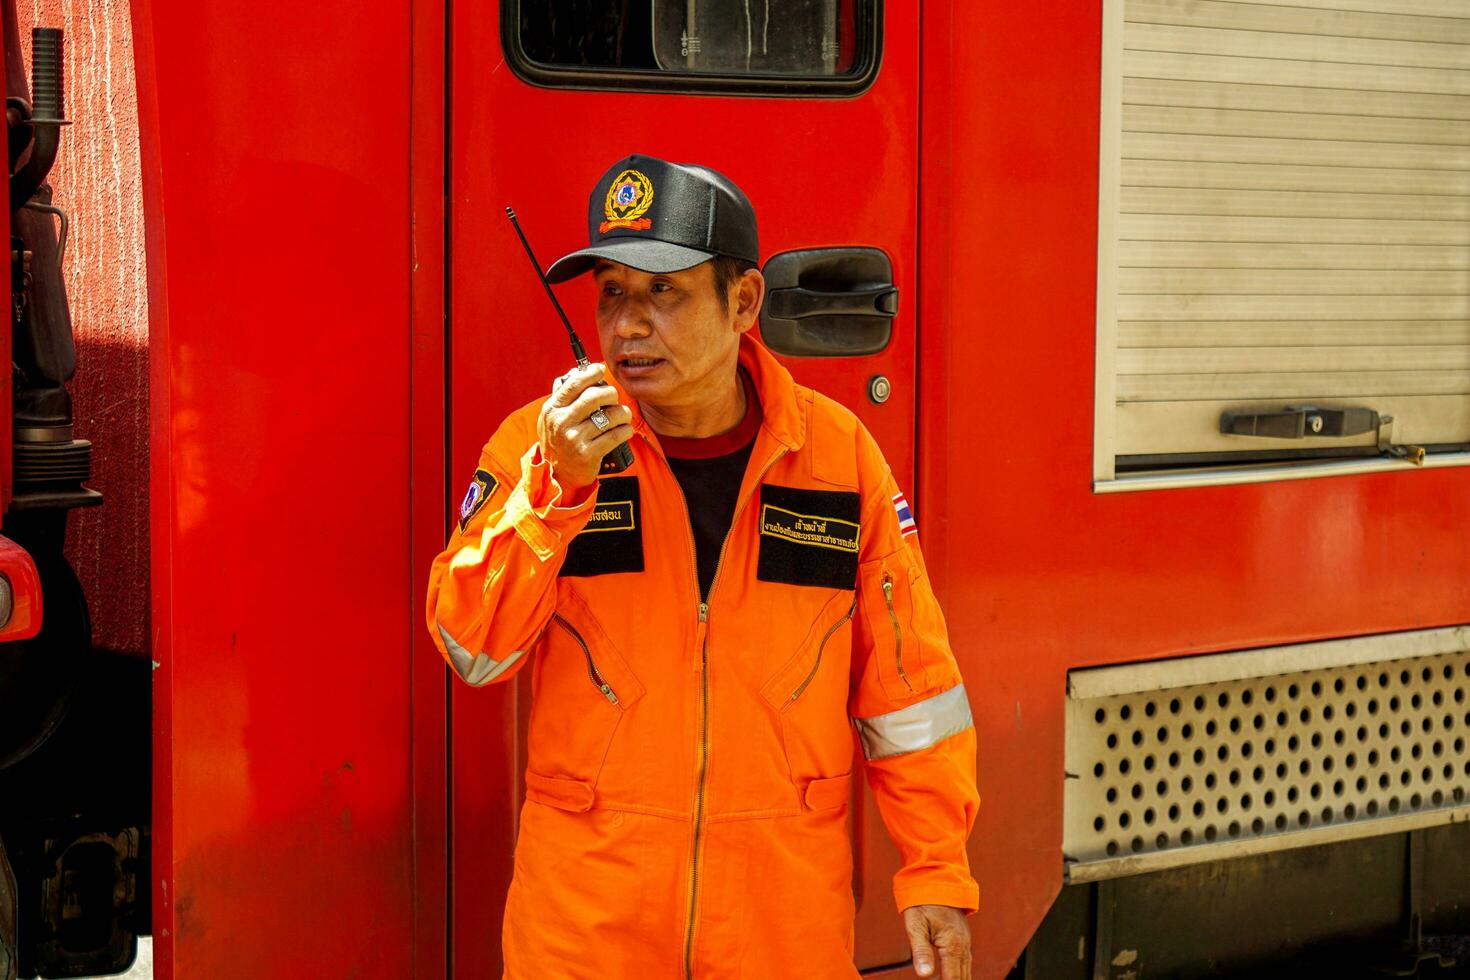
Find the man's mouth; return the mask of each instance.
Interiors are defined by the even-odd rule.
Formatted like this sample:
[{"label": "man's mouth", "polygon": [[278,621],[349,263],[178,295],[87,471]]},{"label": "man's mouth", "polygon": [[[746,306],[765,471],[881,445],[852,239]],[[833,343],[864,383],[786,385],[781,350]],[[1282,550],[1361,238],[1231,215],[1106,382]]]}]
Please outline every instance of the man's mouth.
[{"label": "man's mouth", "polygon": [[663,358],[645,357],[620,357],[617,362],[620,367],[633,369],[648,368],[655,366],[663,362]]}]

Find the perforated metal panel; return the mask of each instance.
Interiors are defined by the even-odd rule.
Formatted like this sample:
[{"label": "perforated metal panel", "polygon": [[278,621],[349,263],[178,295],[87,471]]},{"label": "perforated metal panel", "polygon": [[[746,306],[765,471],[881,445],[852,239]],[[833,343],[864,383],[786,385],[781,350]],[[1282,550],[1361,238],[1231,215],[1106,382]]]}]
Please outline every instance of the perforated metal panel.
[{"label": "perforated metal panel", "polygon": [[[1386,636],[1377,661],[1361,662],[1376,638],[1277,649],[1286,653],[1263,659],[1260,650],[1109,669],[1105,685],[1074,684],[1068,703],[1064,848],[1072,880],[1091,879],[1250,853],[1470,818],[1470,657],[1465,629]],[[1305,661],[1323,664],[1315,669],[1241,677],[1242,667],[1296,664]],[[1155,686],[1172,675],[1202,680],[1214,673],[1222,679],[1176,686]],[[1415,638],[1407,647],[1438,652],[1403,657],[1404,637]]]}]

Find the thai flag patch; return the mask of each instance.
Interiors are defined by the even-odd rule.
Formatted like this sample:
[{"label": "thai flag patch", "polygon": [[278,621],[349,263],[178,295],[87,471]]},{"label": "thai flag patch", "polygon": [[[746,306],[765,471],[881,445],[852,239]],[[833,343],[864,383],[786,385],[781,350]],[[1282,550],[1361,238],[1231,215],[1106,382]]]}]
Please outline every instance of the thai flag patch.
[{"label": "thai flag patch", "polygon": [[917,527],[910,507],[903,493],[899,492],[891,497],[899,522],[901,534],[906,536],[917,532]]}]

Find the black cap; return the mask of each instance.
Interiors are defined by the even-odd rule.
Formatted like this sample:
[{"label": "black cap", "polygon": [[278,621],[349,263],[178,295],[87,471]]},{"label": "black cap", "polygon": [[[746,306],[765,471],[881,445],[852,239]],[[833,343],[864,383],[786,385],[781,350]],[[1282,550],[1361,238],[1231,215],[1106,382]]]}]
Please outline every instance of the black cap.
[{"label": "black cap", "polygon": [[720,254],[757,263],[758,253],[755,213],[744,193],[724,175],[700,165],[671,163],[652,157],[632,155],[611,166],[598,182],[589,199],[589,246],[560,258],[546,271],[550,282],[562,282],[591,269],[600,257],[646,272],[663,273],[688,269]]}]

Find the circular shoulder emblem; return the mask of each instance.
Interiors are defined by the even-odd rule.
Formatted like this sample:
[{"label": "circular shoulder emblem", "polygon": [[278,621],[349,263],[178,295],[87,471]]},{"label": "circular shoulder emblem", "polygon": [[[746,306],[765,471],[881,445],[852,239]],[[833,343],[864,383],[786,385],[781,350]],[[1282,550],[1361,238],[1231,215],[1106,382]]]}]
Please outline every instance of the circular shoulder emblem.
[{"label": "circular shoulder emblem", "polygon": [[644,230],[651,227],[651,220],[643,217],[651,206],[654,196],[654,189],[648,177],[638,170],[626,169],[615,177],[608,190],[605,201],[605,221],[598,226],[601,233],[620,228],[635,230]]},{"label": "circular shoulder emblem", "polygon": [[462,502],[460,510],[460,516],[462,520],[467,518],[474,510],[483,491],[482,485],[477,481],[471,484]]}]

